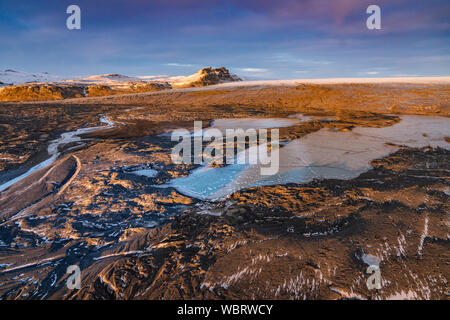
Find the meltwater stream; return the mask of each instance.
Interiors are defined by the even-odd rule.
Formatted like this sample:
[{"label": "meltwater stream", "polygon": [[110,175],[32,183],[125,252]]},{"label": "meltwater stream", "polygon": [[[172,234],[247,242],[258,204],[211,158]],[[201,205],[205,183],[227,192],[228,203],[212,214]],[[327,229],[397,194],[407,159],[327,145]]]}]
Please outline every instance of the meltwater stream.
[{"label": "meltwater stream", "polygon": [[76,131],[69,132],[61,134],[61,137],[50,142],[47,151],[50,157],[44,161],[41,162],[31,168],[23,174],[0,185],[0,192],[8,188],[17,182],[44,168],[48,166],[58,159],[60,153],[57,148],[61,145],[64,145],[73,142],[81,141],[80,135],[92,132],[103,129],[108,129],[114,127],[114,123],[110,121],[107,116],[103,116],[98,120],[106,126],[93,127],[77,129]]},{"label": "meltwater stream", "polygon": [[[203,166],[195,170],[187,177],[173,179],[170,184],[181,193],[204,200],[219,200],[236,191],[250,187],[294,183],[306,183],[316,179],[352,179],[371,169],[370,162],[375,159],[384,157],[398,150],[400,146],[417,147],[440,147],[449,150],[450,144],[443,139],[450,136],[450,118],[434,116],[414,116],[406,115],[401,117],[401,121],[393,126],[380,128],[358,127],[349,132],[340,131],[336,132],[325,128],[289,143],[279,149],[279,172],[270,176],[261,175],[261,165],[235,164],[216,168]],[[241,120],[237,119],[233,127],[238,128]],[[225,127],[232,127],[232,120],[228,120]]]}]

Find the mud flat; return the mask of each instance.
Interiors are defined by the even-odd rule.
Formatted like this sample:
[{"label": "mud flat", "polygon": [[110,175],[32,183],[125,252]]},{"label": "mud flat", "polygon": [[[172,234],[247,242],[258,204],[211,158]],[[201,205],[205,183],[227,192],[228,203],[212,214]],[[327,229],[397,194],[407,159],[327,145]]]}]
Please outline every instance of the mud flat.
[{"label": "mud flat", "polygon": [[[293,86],[260,86],[181,91],[35,103],[0,104],[1,177],[19,176],[51,155],[57,155],[53,162],[17,181],[0,192],[0,299],[359,299],[444,299],[448,298],[449,224],[449,87],[445,84],[297,84]],[[255,167],[208,167],[172,163],[170,132],[178,128],[193,130],[193,120],[202,120],[205,127],[227,128],[236,126],[277,127],[280,133],[280,173],[269,178],[259,176]],[[376,262],[381,269],[382,283],[381,290],[369,290],[366,285],[368,264]],[[67,266],[78,264],[82,271],[82,289],[67,290]],[[99,121],[105,113],[116,126]],[[83,131],[98,126],[102,131]]]}]

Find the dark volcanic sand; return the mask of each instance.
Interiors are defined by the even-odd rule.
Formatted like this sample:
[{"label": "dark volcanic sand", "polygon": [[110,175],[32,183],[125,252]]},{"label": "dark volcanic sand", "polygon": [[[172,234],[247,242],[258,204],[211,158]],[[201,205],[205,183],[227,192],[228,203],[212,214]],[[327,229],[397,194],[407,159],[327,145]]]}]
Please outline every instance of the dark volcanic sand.
[{"label": "dark volcanic sand", "polygon": [[[326,127],[349,131],[356,126],[389,126],[400,120],[391,113],[408,113],[448,115],[448,86],[327,86],[289,88],[230,89],[205,93],[186,92],[93,99],[36,104],[0,104],[1,159],[0,184],[46,158],[47,143],[63,133],[85,127],[99,126],[99,115],[108,115],[117,127],[86,135],[82,145],[75,150],[65,152],[51,167],[40,171],[0,193],[0,299],[250,299],[254,298],[295,299],[388,298],[445,299],[448,295],[449,261],[449,150],[403,148],[390,156],[372,162],[373,169],[352,180],[323,180],[304,184],[250,188],[233,194],[225,201],[211,203],[187,197],[170,188],[159,188],[173,178],[187,175],[195,166],[172,164],[170,160],[171,137],[157,135],[179,127],[191,128],[194,120],[203,120],[206,127],[211,119],[241,117],[284,117],[297,113],[327,117],[334,120],[318,120],[279,130],[282,140],[289,141]],[[382,290],[367,290],[367,255],[379,257],[382,280]],[[70,290],[65,287],[67,265],[78,264],[82,270],[82,289]],[[153,169],[159,171],[155,177],[141,177],[130,172],[138,169]]]}]

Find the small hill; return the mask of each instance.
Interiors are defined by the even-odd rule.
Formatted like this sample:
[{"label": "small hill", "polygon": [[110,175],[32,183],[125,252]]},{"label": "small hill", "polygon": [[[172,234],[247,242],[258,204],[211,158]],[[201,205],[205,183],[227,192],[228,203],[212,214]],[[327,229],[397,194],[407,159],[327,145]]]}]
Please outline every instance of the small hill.
[{"label": "small hill", "polygon": [[85,90],[83,87],[70,85],[37,84],[22,84],[20,85],[16,85],[0,88],[0,101],[28,101],[51,100],[59,100],[69,98],[80,98],[85,96],[84,94]]},{"label": "small hill", "polygon": [[194,74],[173,82],[171,83],[173,88],[199,87],[218,84],[228,82],[243,81],[235,75],[230,73],[229,70],[224,67],[214,69],[210,67],[199,70],[199,71]]},{"label": "small hill", "polygon": [[0,70],[0,85],[4,86],[7,85],[11,85],[28,83],[43,82],[49,82],[58,81],[62,79],[57,76],[48,74],[47,72],[37,73],[31,73],[19,71],[9,69],[7,70]]}]

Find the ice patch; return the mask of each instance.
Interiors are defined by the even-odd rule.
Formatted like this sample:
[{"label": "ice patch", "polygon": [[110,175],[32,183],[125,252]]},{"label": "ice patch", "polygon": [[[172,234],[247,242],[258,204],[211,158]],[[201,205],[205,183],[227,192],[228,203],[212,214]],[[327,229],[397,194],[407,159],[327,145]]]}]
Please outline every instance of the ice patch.
[{"label": "ice patch", "polygon": [[[261,165],[253,165],[233,164],[219,168],[202,167],[193,171],[189,176],[172,180],[171,185],[180,192],[193,197],[206,200],[219,200],[236,191],[250,187],[294,183],[306,183],[316,179],[353,179],[372,168],[370,162],[375,159],[382,158],[398,150],[400,146],[414,147],[419,148],[429,146],[434,148],[439,147],[449,150],[450,146],[443,138],[450,136],[450,119],[445,117],[431,116],[409,116],[402,116],[400,122],[390,127],[377,128],[359,127],[347,132],[323,129],[291,142],[280,149],[280,160],[278,173],[270,176],[261,175]],[[241,119],[229,119],[225,122],[220,122],[223,126],[239,128],[243,123]]]},{"label": "ice patch", "polygon": [[158,175],[158,171],[157,170],[149,169],[142,169],[144,170],[140,170],[129,172],[136,175],[143,176],[150,178],[156,177]]},{"label": "ice patch", "polygon": [[379,257],[369,254],[363,254],[362,257],[363,262],[370,266],[372,265],[379,266],[381,259]]},{"label": "ice patch", "polygon": [[237,128],[245,130],[249,129],[253,129],[257,130],[261,129],[278,128],[287,127],[295,125],[301,122],[306,121],[305,118],[239,118],[237,119],[220,119],[213,121],[211,128],[212,127],[220,130],[224,133],[226,129],[233,129]]},{"label": "ice patch", "polygon": [[23,174],[1,185],[0,186],[0,192],[8,188],[14,184],[24,179],[34,173],[52,164],[58,158],[60,154],[58,150],[59,146],[74,142],[81,141],[80,135],[100,130],[114,127],[114,123],[110,121],[108,117],[102,116],[99,122],[107,124],[106,126],[94,127],[77,129],[76,131],[69,132],[61,134],[60,138],[54,140],[50,142],[47,151],[50,156],[51,157],[36,165]]}]

